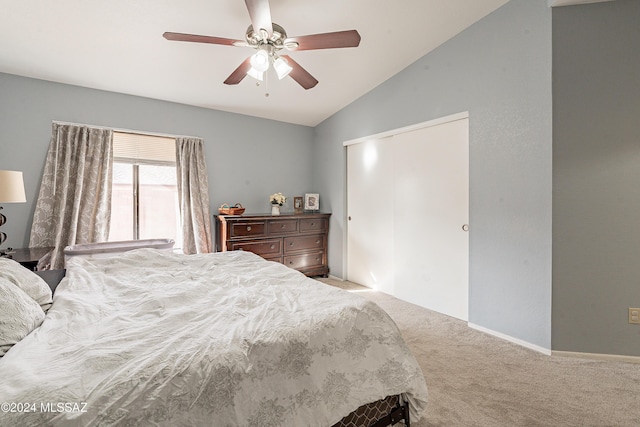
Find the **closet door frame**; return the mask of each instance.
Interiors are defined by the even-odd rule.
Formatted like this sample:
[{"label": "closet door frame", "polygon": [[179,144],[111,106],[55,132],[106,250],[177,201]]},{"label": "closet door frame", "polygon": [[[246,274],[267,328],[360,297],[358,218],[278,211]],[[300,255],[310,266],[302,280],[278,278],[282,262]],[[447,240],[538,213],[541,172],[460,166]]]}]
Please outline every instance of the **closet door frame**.
[{"label": "closet door frame", "polygon": [[[464,112],[397,129],[344,142],[346,170],[345,179],[345,225],[343,258],[345,267],[344,279],[349,279],[353,266],[349,265],[349,259],[353,254],[349,247],[351,236],[349,229],[351,222],[352,209],[349,205],[350,199],[349,191],[350,187],[348,179],[351,175],[349,168],[349,146],[377,142],[388,141],[395,136],[406,134],[419,130],[461,120],[465,120],[464,135],[466,147],[462,147],[463,153],[466,149],[466,158],[462,159],[461,164],[466,170],[466,205],[460,209],[467,209],[465,214],[457,217],[460,218],[459,231],[463,233],[467,244],[460,246],[465,253],[460,255],[459,262],[466,265],[465,273],[456,277],[457,283],[465,283],[455,285],[458,289],[453,289],[452,294],[461,302],[458,308],[446,303],[447,296],[446,291],[438,296],[439,291],[435,288],[430,289],[424,283],[424,293],[432,293],[432,296],[440,299],[441,303],[445,303],[440,310],[436,307],[429,307],[428,296],[415,294],[421,291],[417,286],[413,289],[396,289],[395,278],[389,279],[379,286],[374,286],[370,283],[364,282],[362,284],[428,308],[435,309],[444,313],[468,321],[468,304],[469,288],[468,269],[469,254],[468,249],[469,187],[468,179],[469,169],[468,147],[469,137],[468,120],[469,116],[468,112]],[[394,269],[398,259],[391,259],[388,263],[389,268]],[[376,203],[371,209],[382,209],[381,203]],[[392,221],[388,226],[392,229],[396,224]],[[407,203],[406,209],[412,209],[411,203]],[[403,275],[405,279],[411,276]],[[401,142],[402,137],[396,139]],[[424,271],[419,274],[425,275]],[[391,245],[396,246],[392,241]]]}]

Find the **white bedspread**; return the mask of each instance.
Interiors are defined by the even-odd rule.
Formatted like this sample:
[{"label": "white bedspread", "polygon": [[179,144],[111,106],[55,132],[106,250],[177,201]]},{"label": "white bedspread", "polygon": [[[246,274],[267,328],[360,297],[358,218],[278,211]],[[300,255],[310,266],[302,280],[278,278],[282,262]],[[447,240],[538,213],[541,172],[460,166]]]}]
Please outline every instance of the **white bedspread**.
[{"label": "white bedspread", "polygon": [[69,261],[67,276],[56,290],[53,304],[41,326],[16,345],[0,361],[0,426],[64,425],[269,426],[329,426],[363,404],[404,392],[410,403],[411,418],[416,421],[426,404],[427,390],[421,371],[389,316],[375,304],[356,295],[320,283],[282,265],[268,261],[246,251],[186,256],[142,248],[108,260],[75,258]]}]

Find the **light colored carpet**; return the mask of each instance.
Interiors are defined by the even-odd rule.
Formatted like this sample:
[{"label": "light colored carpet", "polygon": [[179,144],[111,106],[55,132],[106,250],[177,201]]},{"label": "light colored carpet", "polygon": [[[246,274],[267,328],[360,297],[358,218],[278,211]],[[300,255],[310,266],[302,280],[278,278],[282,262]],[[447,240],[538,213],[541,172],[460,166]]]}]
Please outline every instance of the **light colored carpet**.
[{"label": "light colored carpet", "polygon": [[618,426],[629,427],[640,426],[640,364],[594,360],[544,355],[470,328],[462,321],[417,306],[355,284],[329,278],[320,280],[325,283],[355,292],[378,303],[396,322],[404,338],[423,370],[429,391],[429,405],[421,420],[410,423],[415,427],[440,426],[444,427],[473,426],[558,426]]}]

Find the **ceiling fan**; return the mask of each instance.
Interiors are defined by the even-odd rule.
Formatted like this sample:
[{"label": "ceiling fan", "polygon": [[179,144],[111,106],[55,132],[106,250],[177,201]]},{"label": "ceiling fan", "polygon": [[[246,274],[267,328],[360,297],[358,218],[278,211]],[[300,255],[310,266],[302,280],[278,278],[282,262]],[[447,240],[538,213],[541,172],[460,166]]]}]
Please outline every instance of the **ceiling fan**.
[{"label": "ceiling fan", "polygon": [[257,51],[240,64],[223,83],[230,85],[239,84],[247,74],[261,82],[265,79],[267,70],[272,66],[280,80],[288,75],[305,89],[310,89],[316,86],[318,82],[314,77],[288,55],[279,55],[281,50],[294,51],[354,47],[359,45],[361,38],[357,30],[350,30],[294,37],[288,37],[283,27],[272,22],[270,9],[269,0],[245,0],[251,21],[251,25],[247,29],[244,41],[217,37],[170,32],[164,32],[163,37],[168,40],[193,42],[242,47],[251,47]]}]

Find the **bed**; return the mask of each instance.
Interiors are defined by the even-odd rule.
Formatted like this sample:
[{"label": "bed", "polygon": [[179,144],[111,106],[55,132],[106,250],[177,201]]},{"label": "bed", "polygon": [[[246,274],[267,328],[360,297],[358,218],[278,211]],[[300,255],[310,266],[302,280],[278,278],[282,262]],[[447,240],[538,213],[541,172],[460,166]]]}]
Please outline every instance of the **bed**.
[{"label": "bed", "polygon": [[79,256],[68,261],[66,276],[56,289],[52,303],[41,325],[15,344],[0,359],[0,404],[0,425],[59,425],[70,426],[105,425],[322,426],[345,425],[369,425],[374,418],[396,423],[399,415],[416,421],[427,405],[427,390],[423,374],[390,317],[374,303],[351,293],[325,285],[279,263],[269,262],[249,252],[239,251],[188,256],[150,249],[138,249],[114,257],[90,259]]}]

